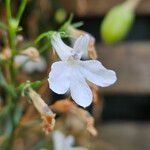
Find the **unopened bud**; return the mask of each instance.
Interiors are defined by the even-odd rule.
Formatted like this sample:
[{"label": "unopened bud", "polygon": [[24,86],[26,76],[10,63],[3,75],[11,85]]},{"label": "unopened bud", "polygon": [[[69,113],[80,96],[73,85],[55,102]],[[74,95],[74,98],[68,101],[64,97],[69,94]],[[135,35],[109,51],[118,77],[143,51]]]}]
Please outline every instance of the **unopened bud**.
[{"label": "unopened bud", "polygon": [[61,8],[57,10],[54,17],[55,17],[55,20],[59,23],[61,23],[66,19],[67,15],[65,10]]},{"label": "unopened bud", "polygon": [[16,41],[15,39],[16,44],[20,44],[22,41],[23,43],[24,37],[20,34],[19,33],[16,37]]},{"label": "unopened bud", "polygon": [[7,47],[3,49],[2,53],[0,53],[0,59],[5,60],[9,59],[10,57],[11,59],[11,49],[8,47]]},{"label": "unopened bud", "polygon": [[135,5],[133,5],[133,1],[131,4],[131,0],[128,3],[128,1],[124,3],[117,6],[116,6],[110,10],[104,19],[102,23],[101,28],[100,30],[103,41],[110,44],[115,43],[121,40],[126,36],[130,29],[132,24],[133,24],[134,19],[135,15],[134,11],[135,7]]},{"label": "unopened bud", "polygon": [[37,49],[33,47],[30,47],[25,50],[20,53],[27,56],[32,60],[37,61],[39,58],[39,53]]}]

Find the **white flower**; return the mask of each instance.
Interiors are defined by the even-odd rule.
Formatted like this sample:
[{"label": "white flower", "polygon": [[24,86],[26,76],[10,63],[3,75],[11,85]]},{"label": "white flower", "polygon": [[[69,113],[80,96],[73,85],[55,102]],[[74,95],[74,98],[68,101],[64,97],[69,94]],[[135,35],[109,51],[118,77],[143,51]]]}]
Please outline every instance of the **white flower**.
[{"label": "white flower", "polygon": [[74,142],[74,137],[70,135],[66,137],[65,136],[63,133],[57,130],[58,131],[54,131],[52,137],[54,144],[54,150],[88,150],[86,148],[80,147],[73,147],[73,145],[75,141]]},{"label": "white flower", "polygon": [[49,87],[55,92],[59,94],[65,94],[69,89],[73,100],[78,104],[81,106],[86,107],[90,105],[92,101],[92,94],[91,90],[86,82],[86,80],[87,80],[99,86],[104,87],[108,86],[112,84],[116,81],[116,76],[115,72],[111,70],[107,70],[99,61],[95,60],[90,60],[84,61],[80,60],[82,56],[87,49],[89,41],[89,37],[88,35],[80,36],[76,41],[73,48],[70,47],[65,44],[61,39],[60,34],[59,35],[58,33],[53,35],[53,37],[51,41],[53,47],[62,61],[59,61],[52,64],[51,70],[48,81],[49,81]]},{"label": "white flower", "polygon": [[17,55],[16,57],[15,55],[14,61],[16,65],[19,65],[17,66],[23,65],[23,70],[28,73],[33,73],[35,71],[41,72],[45,70],[47,66],[45,59],[43,57],[39,57],[36,61],[30,60],[28,56],[22,55]]}]

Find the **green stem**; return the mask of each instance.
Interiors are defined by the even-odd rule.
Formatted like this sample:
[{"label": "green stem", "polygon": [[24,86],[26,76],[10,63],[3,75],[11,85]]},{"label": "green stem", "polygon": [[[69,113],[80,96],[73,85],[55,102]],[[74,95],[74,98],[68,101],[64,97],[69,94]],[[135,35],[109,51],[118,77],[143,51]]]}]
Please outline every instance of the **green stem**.
[{"label": "green stem", "polygon": [[16,32],[15,34],[16,30],[15,32],[14,30],[11,26],[11,24],[9,24],[9,31],[8,29],[9,33],[9,37],[10,47],[13,53],[11,54],[14,55],[16,53],[14,52],[15,50],[15,42]]},{"label": "green stem", "polygon": [[19,23],[21,19],[21,18],[26,6],[27,2],[27,0],[22,0],[17,14],[16,18],[18,21]]},{"label": "green stem", "polygon": [[11,9],[10,0],[6,0],[6,11],[8,20],[11,19]]},{"label": "green stem", "polygon": [[1,68],[0,71],[0,86],[10,95],[12,96],[10,97],[16,97],[16,94],[15,89],[12,85],[8,84],[7,83],[2,73]]},{"label": "green stem", "polygon": [[51,31],[47,31],[49,32],[45,32],[41,34],[35,39],[34,43],[35,45],[44,38],[47,37],[48,33],[49,35]]},{"label": "green stem", "polygon": [[0,78],[3,80],[0,80],[0,85],[6,92],[6,96],[7,102],[6,107],[8,107],[8,111],[6,115],[7,119],[6,126],[6,138],[3,144],[5,150],[13,149],[12,148],[12,144],[14,137],[14,132],[17,126],[18,126],[19,120],[15,121],[16,115],[15,110],[16,112],[17,106],[16,108],[19,97],[17,93],[17,91],[15,87],[16,85],[16,70],[14,64],[14,57],[16,54],[16,45],[15,40],[17,31],[19,24],[21,18],[27,2],[27,0],[22,0],[17,14],[17,18],[16,19],[12,18],[10,0],[5,0],[6,5],[7,21],[8,25],[8,29],[9,45],[12,52],[12,56],[8,63],[10,70],[11,77],[9,85],[6,81],[0,69]]},{"label": "green stem", "polygon": [[9,40],[10,48],[13,49],[15,48],[15,43],[13,42],[15,39],[14,40],[15,36],[15,31],[13,30],[11,22],[12,18],[11,11],[11,7],[10,0],[5,0],[6,6],[7,21],[8,23],[8,32]]},{"label": "green stem", "polygon": [[10,1],[11,0],[6,0],[6,7],[7,17],[8,27],[8,31],[9,45],[12,52],[12,56],[10,60],[9,61],[9,66],[11,74],[11,82],[13,85],[15,78],[15,73],[14,69],[15,71],[14,65],[14,61],[13,63],[14,56],[16,52],[15,41],[16,36],[17,26],[18,25],[16,20],[12,18],[11,14]]},{"label": "green stem", "polygon": [[50,45],[50,43],[48,42],[40,48],[39,51],[40,54],[44,53],[49,47]]}]

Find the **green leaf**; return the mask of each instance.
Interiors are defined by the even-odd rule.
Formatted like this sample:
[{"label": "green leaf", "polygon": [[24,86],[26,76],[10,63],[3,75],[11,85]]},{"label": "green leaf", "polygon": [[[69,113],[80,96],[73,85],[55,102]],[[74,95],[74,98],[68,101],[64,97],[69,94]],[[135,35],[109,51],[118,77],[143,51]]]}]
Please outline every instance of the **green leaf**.
[{"label": "green leaf", "polygon": [[78,28],[84,25],[84,22],[83,21],[79,21],[81,22],[74,23],[71,25],[75,28]]},{"label": "green leaf", "polygon": [[70,24],[71,26],[71,23],[73,19],[73,15],[72,13],[69,17],[69,18],[61,27],[59,31],[61,32],[65,32],[67,29]]},{"label": "green leaf", "polygon": [[18,21],[19,23],[20,21],[20,20],[25,9],[27,2],[27,0],[22,0],[17,13],[17,17],[16,17]]},{"label": "green leaf", "polygon": [[13,118],[15,126],[16,125],[19,123],[19,122],[21,118],[23,112],[23,108],[21,106],[17,106],[14,113],[14,118]]}]

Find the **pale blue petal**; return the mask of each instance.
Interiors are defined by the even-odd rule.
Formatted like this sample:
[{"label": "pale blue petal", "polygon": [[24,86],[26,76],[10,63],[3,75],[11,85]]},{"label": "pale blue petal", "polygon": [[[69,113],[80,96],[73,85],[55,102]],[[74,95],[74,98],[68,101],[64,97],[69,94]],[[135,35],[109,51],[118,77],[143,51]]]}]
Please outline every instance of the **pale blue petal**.
[{"label": "pale blue petal", "polygon": [[87,56],[88,50],[88,46],[90,38],[88,34],[84,34],[86,35],[81,35],[75,42],[73,49],[74,49],[75,53],[78,57],[79,59],[83,56],[81,55]]},{"label": "pale blue petal", "polygon": [[99,61],[95,60],[90,60],[86,61],[80,61],[80,70],[84,77],[91,82],[99,86],[104,87],[110,86],[111,84],[115,83],[117,79],[116,74],[114,71],[106,69]]},{"label": "pale blue petal", "polygon": [[66,62],[60,61],[58,62],[56,62],[52,64],[51,71],[50,71],[48,80],[50,89],[56,93],[58,94],[62,94],[66,93],[69,88],[70,82],[69,75],[70,77],[70,69],[67,64]]},{"label": "pale blue petal", "polygon": [[71,55],[72,57],[72,53],[73,49],[65,44],[62,40],[59,33],[57,33],[53,35],[51,42],[53,48],[57,53],[61,60],[67,60]]},{"label": "pale blue petal", "polygon": [[77,104],[83,107],[85,107],[89,106],[92,102],[92,94],[91,90],[86,82],[84,78],[80,73],[78,70],[79,69],[74,69],[72,73],[70,86],[70,90],[72,98]]}]

